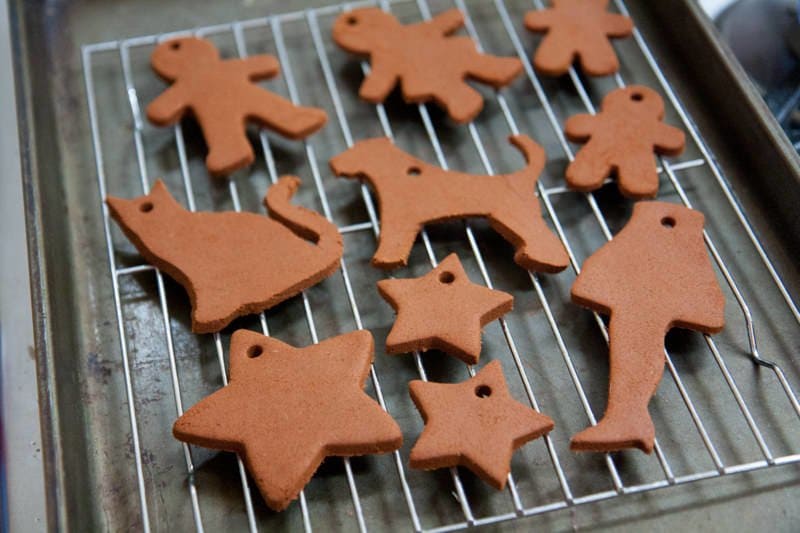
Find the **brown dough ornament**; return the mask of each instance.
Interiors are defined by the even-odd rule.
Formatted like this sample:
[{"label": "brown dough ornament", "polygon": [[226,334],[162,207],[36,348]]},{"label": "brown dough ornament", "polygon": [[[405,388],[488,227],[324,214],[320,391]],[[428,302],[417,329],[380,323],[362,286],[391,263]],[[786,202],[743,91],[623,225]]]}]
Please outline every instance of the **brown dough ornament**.
[{"label": "brown dough ornament", "polygon": [[555,425],[550,418],[518,402],[509,394],[499,361],[492,361],[469,380],[456,384],[435,383],[416,380],[410,383],[410,394],[425,422],[425,428],[410,453],[410,467],[430,470],[460,465],[467,467],[487,483],[499,490],[504,488],[508,477],[513,452],[527,442],[550,432]]},{"label": "brown dough ornament", "polygon": [[627,37],[633,33],[633,24],[630,18],[622,15],[606,12],[608,0],[553,0],[551,9],[529,11],[524,18],[525,26],[532,32],[547,32],[535,54],[534,63],[538,71],[551,76],[559,76],[565,74],[576,59],[579,59],[583,71],[589,76],[603,76],[615,73],[619,68],[619,62],[609,39]]},{"label": "brown dough ornament", "polygon": [[464,16],[458,9],[450,9],[425,22],[403,26],[393,15],[373,7],[349,11],[339,16],[333,27],[333,40],[348,52],[371,56],[371,69],[359,91],[360,98],[373,103],[382,103],[399,82],[404,100],[410,104],[433,100],[445,109],[453,120],[465,124],[478,115],[483,106],[483,97],[465,82],[467,77],[497,88],[507,85],[522,71],[522,64],[517,58],[501,57],[480,53],[472,40],[466,37],[453,37],[449,35],[464,25]]},{"label": "brown dough ornament", "polygon": [[377,285],[380,294],[397,311],[397,318],[386,340],[387,353],[394,354],[437,349],[457,357],[468,364],[477,364],[481,350],[481,330],[483,326],[510,311],[513,306],[513,298],[510,294],[472,283],[469,279],[457,255],[451,253],[433,270],[418,279],[387,279],[379,281]]},{"label": "brown dough ornament", "polygon": [[524,154],[528,166],[511,174],[491,176],[472,175],[454,171],[447,171],[424,162],[395,147],[388,138],[374,138],[357,142],[354,146],[330,160],[331,169],[336,175],[366,179],[377,192],[381,218],[381,229],[378,248],[372,260],[374,266],[387,269],[405,265],[416,237],[426,224],[470,217],[483,217],[489,220],[491,227],[515,247],[515,263],[529,270],[558,273],[568,265],[568,258],[563,245],[545,224],[535,192],[535,186],[545,161],[544,150],[525,135],[510,136],[510,141]]},{"label": "brown dough ornament", "polygon": [[241,59],[221,60],[218,51],[210,41],[193,37],[186,37],[166,41],[157,47],[151,57],[152,68],[163,78],[173,84],[147,106],[147,118],[156,125],[165,126],[177,123],[185,114],[190,113],[197,119],[209,148],[206,164],[210,173],[216,176],[225,175],[251,164],[254,160],[254,153],[246,134],[246,121],[252,120],[291,139],[302,139],[320,129],[327,121],[327,114],[321,109],[296,106],[289,101],[260,87],[252,82],[275,77],[279,71],[279,64],[272,55],[259,55]]},{"label": "brown dough ornament", "polygon": [[587,192],[600,188],[607,177],[615,173],[620,191],[627,197],[637,199],[655,197],[658,191],[658,176],[654,153],[665,155],[679,155],[684,150],[685,136],[681,130],[663,123],[664,111],[663,99],[655,91],[643,86],[630,86],[610,92],[603,100],[600,114],[595,115],[583,114],[570,117],[565,124],[565,132],[568,138],[575,142],[588,142],[578,152],[566,171],[566,180],[569,187],[578,191]]},{"label": "brown dough ornament", "polygon": [[326,456],[351,456],[389,452],[398,449],[403,442],[400,428],[387,412],[363,391],[373,357],[373,341],[370,332],[362,330],[338,336],[304,348],[298,348],[248,330],[238,330],[232,337],[230,355],[230,383],[190,408],[174,423],[173,434],[179,440],[205,447],[239,453],[268,505],[278,511],[285,509],[309,481]]},{"label": "brown dough ornament", "polygon": [[610,382],[607,407],[601,422],[574,436],[571,441],[572,450],[606,452],[635,447],[649,454],[654,448],[655,430],[648,412],[648,403],[658,387],[665,365],[664,338],[669,329],[676,327],[692,329],[711,334],[720,331],[724,325],[724,298],[705,248],[703,237],[704,216],[700,212],[673,204],[658,202],[640,202],[635,204],[632,217],[622,231],[587,260],[572,288],[572,298],[574,302],[610,316]]},{"label": "brown dough ornament", "polygon": [[318,213],[290,204],[290,199],[301,182],[297,177],[285,176],[268,190],[265,200],[271,219],[260,214],[229,212],[217,213],[188,211],[175,201],[161,180],[157,181],[149,194],[132,200],[110,197],[106,200],[112,216],[145,259],[172,277],[186,289],[192,302],[192,330],[197,333],[207,333],[221,330],[237,317],[262,311],[279,303],[326,278],[336,270],[343,252],[342,240],[337,228]]}]

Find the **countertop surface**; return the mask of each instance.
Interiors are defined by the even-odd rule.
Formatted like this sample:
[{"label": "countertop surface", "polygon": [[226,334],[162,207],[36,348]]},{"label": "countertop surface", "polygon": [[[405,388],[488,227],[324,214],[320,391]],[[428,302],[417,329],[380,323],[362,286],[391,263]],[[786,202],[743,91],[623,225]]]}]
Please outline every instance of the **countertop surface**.
[{"label": "countertop surface", "polygon": [[[19,148],[14,95],[14,82],[9,35],[7,1],[0,0],[0,72],[5,73],[0,78],[0,116],[3,122],[0,132],[0,225],[3,245],[0,254],[0,333],[2,337],[0,348],[0,383],[2,415],[4,460],[7,468],[7,523],[11,531],[42,531],[46,530],[38,404],[34,359],[27,255],[20,170]],[[0,515],[0,531],[4,524]]]}]

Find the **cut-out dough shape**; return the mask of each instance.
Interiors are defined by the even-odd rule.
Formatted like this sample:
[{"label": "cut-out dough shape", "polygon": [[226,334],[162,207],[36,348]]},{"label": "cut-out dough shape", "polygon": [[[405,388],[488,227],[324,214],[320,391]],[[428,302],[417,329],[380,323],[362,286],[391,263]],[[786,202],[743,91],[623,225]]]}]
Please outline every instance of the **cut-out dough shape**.
[{"label": "cut-out dough shape", "polygon": [[452,119],[459,123],[469,122],[480,113],[484,103],[481,94],[466,83],[467,77],[499,89],[508,84],[522,71],[522,64],[517,58],[501,57],[480,53],[470,38],[449,36],[464,24],[463,14],[457,9],[450,9],[425,22],[403,25],[391,14],[376,8],[364,8],[342,13],[333,26],[333,40],[348,52],[370,56],[371,70],[360,88],[359,97],[371,103],[382,103],[399,82],[403,98],[408,103],[426,102],[432,100],[444,108]]},{"label": "cut-out dough shape", "polygon": [[274,77],[279,73],[279,62],[271,55],[259,55],[241,59],[221,60],[218,51],[209,40],[191,37],[185,37],[162,42],[151,55],[152,69],[172,85],[147,106],[146,114],[150,121],[159,126],[177,124],[185,114],[190,113],[198,121],[209,149],[206,165],[213,176],[227,175],[254,162],[254,152],[246,134],[246,121],[253,121],[291,139],[302,139],[319,130],[327,121],[327,114],[321,109],[297,106],[288,100],[257,85],[253,82]]},{"label": "cut-out dough shape", "polygon": [[471,283],[457,255],[451,253],[433,270],[420,278],[408,279],[386,279],[378,282],[377,287],[382,297],[387,300],[397,313],[397,318],[386,340],[386,351],[391,354],[438,349],[454,356],[469,364],[477,364],[481,350],[481,329],[488,323],[510,311],[513,306],[513,298],[510,294]]},{"label": "cut-out dough shape", "polygon": [[186,289],[192,302],[192,330],[198,334],[219,331],[237,317],[260,312],[279,303],[326,278],[336,270],[343,252],[342,238],[337,228],[318,213],[291,204],[290,200],[300,183],[298,178],[286,175],[268,190],[265,200],[271,218],[259,214],[242,212],[190,212],[177,203],[159,179],[149,194],[132,200],[110,197],[106,200],[112,216],[145,259],[168,274]]},{"label": "cut-out dough shape", "polygon": [[596,115],[582,114],[570,117],[565,124],[565,133],[571,141],[588,143],[579,150],[566,172],[566,180],[569,187],[577,191],[587,192],[600,188],[606,178],[616,173],[619,190],[627,197],[637,199],[655,197],[659,188],[657,168],[654,153],[673,156],[682,153],[685,143],[685,136],[681,130],[663,123],[664,113],[664,104],[659,94],[645,86],[631,86],[612,91],[603,100],[600,113]]},{"label": "cut-out dough shape", "polygon": [[460,465],[468,468],[487,483],[499,490],[505,488],[513,452],[526,443],[551,431],[555,425],[550,418],[516,401],[510,394],[499,361],[492,361],[469,380],[456,384],[435,383],[417,380],[410,382],[410,394],[425,422],[425,428],[410,453],[410,467],[430,470]]},{"label": "cut-out dough shape", "polygon": [[174,423],[173,434],[179,440],[204,447],[239,453],[268,506],[277,511],[285,509],[309,481],[326,456],[352,456],[391,452],[403,444],[400,428],[387,412],[362,390],[374,356],[372,335],[365,330],[344,334],[304,348],[298,348],[248,330],[238,330],[232,337],[230,355],[230,384],[203,399],[187,411]]},{"label": "cut-out dough shape", "polygon": [[529,11],[525,16],[524,24],[532,32],[547,32],[534,56],[534,64],[537,70],[549,76],[559,76],[565,74],[577,58],[584,73],[591,76],[603,76],[615,73],[619,68],[619,62],[609,39],[627,37],[633,33],[633,21],[626,16],[606,12],[608,0],[554,0],[551,9]]},{"label": "cut-out dough shape", "polygon": [[610,384],[606,411],[600,423],[575,435],[570,443],[573,450],[607,452],[636,447],[649,454],[654,446],[655,430],[648,411],[648,404],[659,384],[665,366],[664,337],[672,327],[688,328],[710,334],[718,332],[724,327],[724,298],[704,245],[703,232],[704,216],[700,212],[673,204],[658,202],[640,202],[635,204],[632,217],[622,231],[587,260],[572,288],[572,301],[601,313],[610,314]]},{"label": "cut-out dough shape", "polygon": [[339,176],[362,178],[369,182],[377,193],[380,208],[381,226],[378,248],[372,260],[374,266],[387,269],[405,265],[416,237],[426,224],[471,217],[486,217],[492,228],[515,247],[515,262],[530,271],[557,272],[567,267],[568,259],[564,246],[545,224],[535,192],[536,183],[545,161],[544,149],[525,135],[510,136],[510,141],[523,153],[527,161],[527,167],[510,174],[491,176],[472,175],[454,171],[447,171],[416,158],[394,146],[388,138],[376,138],[359,141],[354,146],[330,160],[331,169]]}]

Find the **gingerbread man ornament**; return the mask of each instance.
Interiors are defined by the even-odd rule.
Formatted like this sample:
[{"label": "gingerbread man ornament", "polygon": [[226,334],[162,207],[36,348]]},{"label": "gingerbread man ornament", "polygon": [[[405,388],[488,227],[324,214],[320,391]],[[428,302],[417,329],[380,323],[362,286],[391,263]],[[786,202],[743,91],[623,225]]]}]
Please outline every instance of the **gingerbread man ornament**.
[{"label": "gingerbread man ornament", "polygon": [[560,76],[567,72],[577,57],[584,72],[592,76],[603,76],[612,74],[619,69],[618,58],[608,39],[630,36],[633,30],[633,24],[630,17],[606,12],[608,0],[553,0],[552,8],[527,12],[524,20],[525,26],[532,32],[547,32],[534,57],[534,64],[538,71],[551,76]]},{"label": "gingerbread man ornament", "polygon": [[227,175],[254,162],[254,153],[246,134],[246,121],[252,120],[291,139],[302,139],[319,130],[327,120],[327,114],[321,109],[296,106],[290,101],[260,87],[252,82],[277,76],[280,65],[272,55],[259,55],[241,59],[221,60],[218,51],[209,40],[191,37],[170,40],[158,45],[151,57],[152,68],[172,85],[150,103],[147,109],[147,118],[156,125],[165,126],[177,123],[185,114],[190,113],[197,119],[209,148],[206,164],[212,176]]},{"label": "gingerbread man ornament", "polygon": [[566,170],[566,180],[571,189],[586,192],[600,188],[606,178],[615,173],[620,191],[627,197],[637,199],[655,197],[658,191],[658,177],[654,154],[678,155],[684,150],[685,136],[681,130],[663,123],[664,105],[662,98],[654,91],[644,86],[630,86],[610,92],[602,102],[601,112],[597,115],[581,114],[569,118],[565,125],[566,136],[574,142],[587,142]]},{"label": "gingerbread man ornament", "polygon": [[341,47],[351,53],[370,55],[372,69],[364,81],[359,92],[360,97],[369,102],[376,103],[383,102],[399,81],[404,99],[407,103],[418,103],[432,100],[444,108],[452,119],[459,123],[466,123],[478,115],[483,106],[483,96],[464,81],[468,77],[496,88],[509,84],[522,70],[522,64],[517,58],[501,57],[480,53],[472,40],[466,37],[449,36],[464,24],[463,14],[458,9],[450,9],[425,22],[403,25],[392,15],[377,8],[363,8],[344,13],[336,21],[333,28],[333,39]]}]

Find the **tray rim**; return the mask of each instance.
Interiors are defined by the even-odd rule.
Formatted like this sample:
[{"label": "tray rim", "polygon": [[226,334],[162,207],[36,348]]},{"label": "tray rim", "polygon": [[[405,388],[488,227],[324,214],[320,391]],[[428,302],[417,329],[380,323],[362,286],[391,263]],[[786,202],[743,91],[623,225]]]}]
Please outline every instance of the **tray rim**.
[{"label": "tray rim", "polygon": [[[63,451],[58,419],[58,388],[52,368],[56,350],[54,336],[57,326],[51,319],[51,291],[47,280],[52,268],[46,258],[41,190],[43,176],[38,164],[39,155],[31,92],[35,82],[29,68],[29,39],[35,39],[28,30],[33,23],[26,19],[26,0],[10,0],[9,5],[9,19],[15,80],[15,93],[22,178],[33,312],[35,358],[38,388],[42,437],[42,455],[45,474],[46,512],[48,529],[67,530],[69,525],[69,514],[62,463]],[[768,159],[772,163],[778,162],[782,164],[781,180],[792,179],[792,185],[800,192],[800,158],[734,55],[711,22],[692,0],[678,0],[664,3],[670,9],[678,9],[687,14],[685,32],[697,31],[697,38],[705,42],[736,94],[727,100],[739,101],[738,112],[747,115],[747,120],[755,120],[773,152]],[[646,10],[659,10],[657,6],[647,5]],[[276,14],[292,12],[288,10]]]}]

